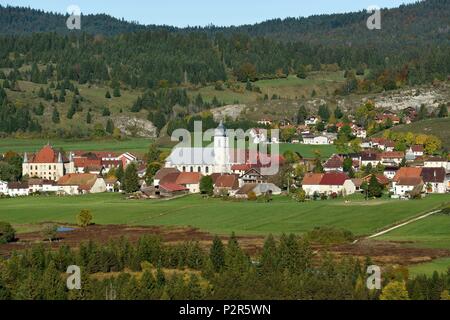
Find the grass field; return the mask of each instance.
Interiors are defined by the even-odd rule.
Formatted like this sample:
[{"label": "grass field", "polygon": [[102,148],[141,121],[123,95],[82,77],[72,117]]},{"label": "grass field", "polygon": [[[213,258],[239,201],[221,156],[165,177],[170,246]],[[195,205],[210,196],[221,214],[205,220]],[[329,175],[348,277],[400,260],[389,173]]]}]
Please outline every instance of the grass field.
[{"label": "grass field", "polygon": [[358,235],[367,235],[398,222],[425,212],[449,200],[449,196],[431,196],[421,201],[405,201],[383,200],[372,202],[356,199],[347,204],[341,199],[337,200],[298,203],[283,197],[276,197],[272,203],[238,202],[228,202],[218,199],[203,199],[198,196],[189,196],[169,201],[142,201],[124,200],[122,195],[114,194],[99,194],[75,197],[35,197],[12,199],[0,199],[0,221],[6,221],[18,226],[19,231],[30,227],[30,224],[45,222],[74,223],[76,214],[82,209],[88,209],[92,211],[95,223],[100,224],[154,225],[163,226],[190,226],[218,234],[229,234],[234,231],[239,235],[260,235],[288,233],[302,233],[319,226],[332,226],[349,230]]},{"label": "grass field", "polygon": [[449,270],[450,266],[450,258],[443,258],[441,259],[437,259],[431,262],[420,264],[413,266],[409,267],[409,269],[410,277],[413,278],[419,275],[423,275],[424,274],[430,276],[436,271],[439,273],[445,273]]},{"label": "grass field", "polygon": [[[380,240],[399,241],[412,241],[411,245],[418,247],[428,247],[450,249],[450,216],[446,215],[438,214],[398,229],[379,238]],[[449,200],[450,196],[447,195],[447,200]]]},{"label": "grass field", "polygon": [[314,145],[292,144],[280,144],[280,155],[289,150],[300,153],[304,157],[309,158],[313,158],[316,156],[315,152],[318,151],[322,159],[326,159],[337,152],[335,145]]},{"label": "grass field", "polygon": [[152,142],[152,139],[138,138],[131,138],[123,140],[64,140],[29,139],[2,138],[0,141],[0,154],[12,150],[18,152],[36,152],[49,142],[56,148],[61,148],[66,151],[73,151],[77,150],[90,151],[102,151],[125,152],[125,151],[139,153],[143,153],[147,151],[149,146]]}]

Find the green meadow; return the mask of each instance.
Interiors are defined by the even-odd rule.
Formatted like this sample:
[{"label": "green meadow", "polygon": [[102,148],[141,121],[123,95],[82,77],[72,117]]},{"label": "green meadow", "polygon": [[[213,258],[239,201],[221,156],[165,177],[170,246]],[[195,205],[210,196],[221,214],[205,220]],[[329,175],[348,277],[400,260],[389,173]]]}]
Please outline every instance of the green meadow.
[{"label": "green meadow", "polygon": [[[411,245],[417,247],[426,247],[435,248],[450,249],[450,215],[437,214],[435,215],[403,227],[376,239],[392,241],[404,241],[411,242]],[[447,201],[450,199],[450,195],[446,195]]]},{"label": "green meadow", "polygon": [[94,222],[98,224],[116,224],[150,226],[192,226],[208,232],[225,235],[235,231],[238,235],[260,235],[288,233],[300,234],[320,226],[330,226],[347,229],[360,236],[370,234],[404,220],[429,211],[449,200],[449,196],[432,196],[420,201],[377,200],[367,202],[361,199],[351,198],[353,200],[346,204],[344,199],[298,203],[286,197],[275,197],[273,203],[264,203],[243,201],[239,202],[225,201],[218,199],[205,199],[195,195],[168,201],[160,200],[125,200],[123,196],[118,194],[99,194],[73,197],[32,197],[12,199],[0,199],[0,221],[8,221],[23,231],[34,224],[43,222],[74,223],[76,214],[82,209],[90,209],[94,216]]},{"label": "green meadow", "polygon": [[437,259],[431,262],[415,265],[408,268],[409,270],[410,277],[413,278],[419,275],[424,275],[432,276],[434,272],[443,273],[447,273],[450,269],[450,258],[444,258],[440,259]]}]

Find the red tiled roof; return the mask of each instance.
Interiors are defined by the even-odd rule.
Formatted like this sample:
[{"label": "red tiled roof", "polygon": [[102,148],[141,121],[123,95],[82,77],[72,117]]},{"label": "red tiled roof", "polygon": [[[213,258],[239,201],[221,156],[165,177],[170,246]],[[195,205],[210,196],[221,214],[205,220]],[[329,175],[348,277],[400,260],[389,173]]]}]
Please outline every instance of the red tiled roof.
[{"label": "red tiled roof", "polygon": [[231,168],[232,171],[247,171],[251,169],[251,165],[249,164],[235,164],[237,165],[233,165]]},{"label": "red tiled roof", "polygon": [[167,183],[163,184],[160,184],[160,188],[165,190],[169,192],[185,191],[189,190],[185,187],[177,184],[171,183]]},{"label": "red tiled roof", "polygon": [[399,158],[404,158],[405,154],[404,152],[397,151],[393,151],[391,152],[384,152],[381,154],[381,158]]},{"label": "red tiled roof", "polygon": [[58,156],[59,152],[55,151],[50,145],[46,145],[37,153],[34,156],[31,160],[30,163],[57,163],[58,159]]},{"label": "red tiled roof", "polygon": [[334,155],[325,163],[324,168],[333,169],[335,169],[342,168],[343,164],[343,158],[337,155]]},{"label": "red tiled roof", "polygon": [[398,182],[398,185],[409,186],[417,186],[423,184],[423,181],[421,177],[417,177],[413,176],[414,177],[401,177]]},{"label": "red tiled roof", "polygon": [[401,178],[406,177],[420,177],[422,169],[423,168],[413,167],[401,167],[397,172],[393,180],[394,182],[398,182]]},{"label": "red tiled roof", "polygon": [[320,185],[320,183],[322,179],[324,174],[316,173],[308,173],[304,176],[302,184],[305,185]]},{"label": "red tiled roof", "polygon": [[75,158],[74,159],[74,166],[78,168],[93,167],[101,167],[102,165],[102,161],[99,159],[90,159],[86,157],[77,158],[79,157]]},{"label": "red tiled roof", "polygon": [[222,175],[218,177],[215,182],[215,186],[219,188],[228,188],[237,189],[239,185],[238,176],[236,175]]},{"label": "red tiled roof", "polygon": [[169,174],[174,173],[179,173],[179,171],[175,168],[162,168],[155,174],[154,179],[159,180],[163,179],[163,178]]},{"label": "red tiled roof", "polygon": [[160,181],[160,184],[176,184],[178,177],[181,173],[182,172],[172,172],[174,173],[169,173],[164,176]]},{"label": "red tiled roof", "polygon": [[97,180],[98,179],[97,175],[93,174],[86,173],[83,173],[79,174],[68,174],[60,178],[58,182],[58,185],[65,186],[63,185],[69,186],[73,185],[78,186],[82,189],[85,190],[90,190]]},{"label": "red tiled roof", "polygon": [[[377,174],[374,176],[376,176],[378,183],[380,183],[382,185],[388,185],[390,182],[388,178],[382,174]],[[372,175],[369,175],[365,177],[364,176],[363,181],[369,183],[372,177]]]},{"label": "red tiled roof", "polygon": [[197,184],[199,183],[202,176],[200,173],[192,172],[181,172],[183,173],[179,173],[175,183],[181,185],[193,184]]},{"label": "red tiled roof", "polygon": [[413,145],[411,148],[413,152],[424,152],[424,147],[421,145]]},{"label": "red tiled roof", "polygon": [[329,173],[325,173],[320,183],[322,185],[343,185],[345,181],[349,179],[349,177],[344,173],[335,172],[331,172]]}]

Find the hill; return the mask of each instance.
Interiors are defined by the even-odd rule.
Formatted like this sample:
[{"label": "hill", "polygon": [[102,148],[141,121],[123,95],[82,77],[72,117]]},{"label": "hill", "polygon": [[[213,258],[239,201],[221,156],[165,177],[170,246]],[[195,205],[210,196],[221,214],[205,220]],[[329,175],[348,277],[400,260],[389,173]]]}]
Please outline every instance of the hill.
[{"label": "hill", "polygon": [[392,131],[397,132],[412,132],[418,134],[422,133],[432,135],[439,137],[443,144],[443,146],[447,151],[450,150],[450,118],[444,118],[440,119],[429,119],[416,122],[406,125],[397,126],[391,129]]}]

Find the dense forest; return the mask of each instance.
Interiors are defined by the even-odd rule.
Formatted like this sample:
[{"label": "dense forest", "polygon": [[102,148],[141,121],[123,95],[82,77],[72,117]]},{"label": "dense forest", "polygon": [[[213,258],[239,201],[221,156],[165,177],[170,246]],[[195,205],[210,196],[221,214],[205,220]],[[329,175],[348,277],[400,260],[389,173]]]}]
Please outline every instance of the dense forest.
[{"label": "dense forest", "polygon": [[[65,246],[54,252],[43,245],[33,247],[25,252],[13,254],[8,260],[0,261],[0,300],[10,299],[31,300],[150,300],[251,299],[267,299],[308,300],[312,299],[351,300],[432,300],[449,299],[450,273],[444,274],[435,273],[432,277],[420,276],[411,281],[405,268],[386,268],[383,274],[383,290],[369,290],[366,285],[367,269],[372,263],[369,258],[363,261],[351,257],[340,259],[327,254],[317,257],[306,240],[292,235],[283,235],[278,241],[269,236],[260,255],[252,259],[242,249],[234,235],[225,245],[217,236],[208,252],[200,247],[198,243],[188,242],[172,246],[164,245],[159,238],[151,236],[142,237],[135,245],[123,238],[104,245],[92,242],[83,243],[77,251]],[[81,269],[81,290],[68,290],[66,286],[66,270],[69,265],[78,265]]]},{"label": "dense forest", "polygon": [[[187,115],[222,105],[217,99],[206,103],[201,96],[188,98],[184,87],[199,88],[214,84],[216,90],[233,89],[239,81],[250,88],[255,80],[286,78],[289,74],[304,79],[313,71],[346,71],[346,82],[333,94],[340,95],[378,92],[440,80],[445,82],[450,74],[450,49],[448,17],[450,2],[441,0],[428,0],[383,11],[382,30],[371,31],[366,28],[367,12],[317,16],[269,21],[251,26],[221,28],[213,27],[180,29],[164,26],[143,26],[103,15],[83,16],[83,27],[81,31],[69,32],[65,26],[65,16],[26,8],[0,7],[0,81],[4,89],[20,91],[16,81],[28,81],[42,85],[41,97],[57,102],[65,101],[67,90],[73,91],[73,102],[68,113],[68,119],[83,108],[83,100],[75,90],[76,85],[105,85],[111,88],[114,96],[120,96],[120,89],[137,89],[145,93],[130,106],[131,112],[148,111],[148,118],[159,130],[172,120],[181,119]],[[31,108],[39,110],[38,106],[20,108],[8,102],[5,91],[0,93],[0,132],[31,131],[40,132],[40,127],[30,115]],[[53,117],[55,124],[60,117],[58,109],[53,108]],[[61,89],[55,83],[65,83],[65,87]]]}]

